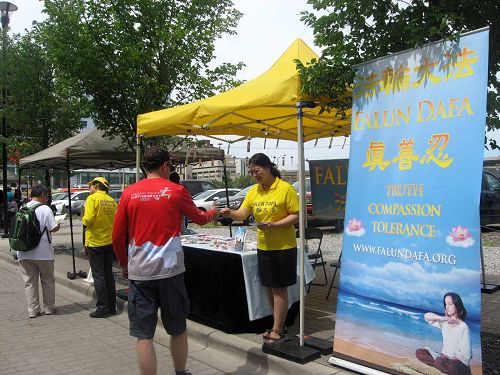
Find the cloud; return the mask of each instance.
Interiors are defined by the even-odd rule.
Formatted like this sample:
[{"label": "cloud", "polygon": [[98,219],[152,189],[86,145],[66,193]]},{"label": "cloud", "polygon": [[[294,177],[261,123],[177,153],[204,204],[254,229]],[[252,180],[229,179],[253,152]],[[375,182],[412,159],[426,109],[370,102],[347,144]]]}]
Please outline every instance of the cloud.
[{"label": "cloud", "polygon": [[344,260],[342,267],[341,287],[348,292],[394,303],[430,311],[439,312],[443,311],[442,302],[443,295],[448,292],[455,292],[460,295],[471,318],[478,319],[480,315],[480,276],[479,271],[461,268],[454,268],[444,271],[431,266],[427,268],[418,263],[407,264],[403,263],[390,262],[380,267],[373,267],[366,264],[349,260]]}]

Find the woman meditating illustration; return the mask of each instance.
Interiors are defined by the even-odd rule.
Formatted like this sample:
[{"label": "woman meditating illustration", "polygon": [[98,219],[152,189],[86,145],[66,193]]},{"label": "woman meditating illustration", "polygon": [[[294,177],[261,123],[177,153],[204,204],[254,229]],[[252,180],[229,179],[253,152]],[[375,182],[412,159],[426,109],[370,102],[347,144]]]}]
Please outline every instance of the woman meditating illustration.
[{"label": "woman meditating illustration", "polygon": [[462,301],[459,295],[450,291],[444,295],[443,300],[445,315],[441,316],[437,314],[429,312],[424,315],[426,321],[433,326],[442,329],[443,345],[441,353],[435,352],[428,348],[417,349],[416,356],[418,360],[428,365],[436,368],[440,371],[446,374],[457,375],[466,375],[471,374],[469,363],[472,357],[471,343],[469,329],[465,321],[467,313]]}]

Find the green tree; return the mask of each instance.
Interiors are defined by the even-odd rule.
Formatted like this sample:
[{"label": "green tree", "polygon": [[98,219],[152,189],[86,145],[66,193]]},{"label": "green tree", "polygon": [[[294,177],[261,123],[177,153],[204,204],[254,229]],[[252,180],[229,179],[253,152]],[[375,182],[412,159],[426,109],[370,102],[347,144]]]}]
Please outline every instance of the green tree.
[{"label": "green tree", "polygon": [[242,189],[248,186],[255,184],[255,180],[249,175],[241,175],[239,176],[234,178],[233,183],[233,187],[239,188]]},{"label": "green tree", "polygon": [[[15,37],[9,47],[7,68],[8,102],[5,109],[9,120],[9,136],[7,140],[11,162],[16,162],[19,158],[24,157],[45,149],[73,135],[81,126],[81,119],[86,113],[86,105],[80,94],[72,92],[65,78],[57,72],[47,55],[47,51],[36,32],[29,32],[24,35]],[[49,185],[49,176],[48,171],[45,176],[46,184]]]},{"label": "green tree", "polygon": [[168,0],[157,1],[145,0],[44,0],[45,8],[48,18],[45,22],[45,39],[57,66],[69,76],[92,100],[96,126],[106,131],[107,135],[120,136],[132,150],[135,144],[136,118],[138,114],[160,109],[212,95],[218,91],[239,83],[232,77],[244,64],[226,64],[210,69],[209,65],[214,58],[214,41],[225,34],[233,34],[241,13],[234,9],[231,0],[194,0],[190,1]]},{"label": "green tree", "polygon": [[[241,176],[236,176],[234,177],[228,176],[228,188],[237,188],[242,189],[246,187],[255,183],[254,179],[249,175],[245,175],[247,176],[239,175]],[[215,188],[224,188],[225,184],[223,179],[219,180],[214,180],[210,181],[217,187]]]},{"label": "green tree", "polygon": [[[500,129],[500,1],[449,0],[309,0],[308,4],[312,5],[313,11],[302,11],[302,20],[313,29],[316,44],[324,48],[321,58],[310,65],[297,64],[301,70],[304,92],[317,97],[334,97],[338,98],[334,105],[344,109],[351,105],[345,94],[345,88],[353,82],[353,65],[393,53],[420,46],[426,43],[442,39],[456,40],[459,33],[490,26],[487,130]],[[500,149],[494,139],[484,141],[491,148]]]}]

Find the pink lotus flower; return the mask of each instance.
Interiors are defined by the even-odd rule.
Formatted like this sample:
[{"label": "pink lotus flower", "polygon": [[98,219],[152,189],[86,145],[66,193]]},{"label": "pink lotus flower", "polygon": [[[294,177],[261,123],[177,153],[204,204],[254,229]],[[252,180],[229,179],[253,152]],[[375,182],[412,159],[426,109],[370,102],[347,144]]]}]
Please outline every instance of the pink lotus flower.
[{"label": "pink lotus flower", "polygon": [[354,232],[358,231],[363,229],[363,226],[362,221],[354,218],[350,220],[349,219],[348,226],[349,231]]},{"label": "pink lotus flower", "polygon": [[460,226],[453,227],[451,232],[450,235],[455,242],[464,241],[471,237],[471,235],[468,231],[468,227],[463,227],[459,225]]}]

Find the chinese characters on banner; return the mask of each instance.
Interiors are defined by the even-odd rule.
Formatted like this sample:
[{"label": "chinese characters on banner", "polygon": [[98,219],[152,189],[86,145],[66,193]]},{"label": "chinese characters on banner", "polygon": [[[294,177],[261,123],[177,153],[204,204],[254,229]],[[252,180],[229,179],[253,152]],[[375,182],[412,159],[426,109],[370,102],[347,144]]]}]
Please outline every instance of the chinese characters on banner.
[{"label": "chinese characters on banner", "polygon": [[479,207],[486,112],[488,49],[488,29],[461,35],[458,43],[438,42],[421,48],[382,58],[357,67],[353,98],[351,142],[343,250],[335,329],[333,362],[347,366],[354,363],[396,374],[440,373],[454,369],[460,373],[482,374],[480,338],[480,238]]}]

